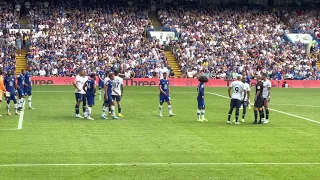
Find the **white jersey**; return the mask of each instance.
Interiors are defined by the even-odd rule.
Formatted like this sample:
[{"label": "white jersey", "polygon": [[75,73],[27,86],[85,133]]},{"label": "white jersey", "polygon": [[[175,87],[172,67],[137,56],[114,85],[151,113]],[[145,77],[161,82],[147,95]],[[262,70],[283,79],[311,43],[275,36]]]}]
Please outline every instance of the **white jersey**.
[{"label": "white jersey", "polygon": [[270,81],[268,79],[264,81],[263,84],[263,89],[262,94],[263,98],[270,98],[268,96],[269,94],[268,89],[272,87],[270,86],[272,86]]},{"label": "white jersey", "polygon": [[83,89],[84,84],[87,82],[88,78],[89,77],[84,76],[86,77],[83,77],[79,75],[77,75],[75,79],[76,86],[80,89],[80,91],[77,89],[76,88],[75,93],[86,94],[86,93]]},{"label": "white jersey", "polygon": [[162,79],[163,79],[163,73],[166,73],[164,72],[168,73],[169,71],[165,66],[164,68],[160,68],[159,71],[159,78]]},{"label": "white jersey", "polygon": [[104,85],[108,84],[107,83],[110,79],[111,78],[107,77],[104,79]]},{"label": "white jersey", "polygon": [[247,91],[247,93],[245,97],[244,96],[244,91],[242,93],[242,97],[244,100],[245,101],[249,102],[247,101],[249,101],[248,96],[248,92],[250,92],[251,90],[250,85],[248,83],[244,83],[244,90]]},{"label": "white jersey", "polygon": [[231,98],[233,99],[237,99],[242,101],[242,94],[244,90],[244,83],[241,83],[243,82],[236,80],[238,81],[233,81],[230,85],[229,87],[231,87],[233,92],[232,91],[232,95]]},{"label": "white jersey", "polygon": [[[123,85],[123,79],[121,77],[117,76],[115,76],[115,77],[112,84],[113,84],[113,88],[112,95],[117,95],[119,94],[121,97],[121,85]],[[118,94],[117,94],[113,91],[116,91]]]}]

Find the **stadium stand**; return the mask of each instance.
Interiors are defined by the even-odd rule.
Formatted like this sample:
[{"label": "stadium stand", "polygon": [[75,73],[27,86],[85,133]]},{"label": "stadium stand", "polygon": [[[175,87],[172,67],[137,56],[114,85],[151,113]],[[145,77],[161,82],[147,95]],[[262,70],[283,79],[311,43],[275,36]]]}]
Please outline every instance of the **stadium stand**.
[{"label": "stadium stand", "polygon": [[[13,69],[17,73],[27,65],[32,67],[34,76],[74,76],[78,68],[82,67],[87,69],[87,73],[94,72],[101,66],[105,66],[109,70],[117,69],[128,77],[158,77],[162,66],[166,66],[172,77],[182,77],[195,78],[200,74],[217,79],[233,77],[239,74],[245,74],[251,76],[265,72],[273,79],[320,79],[318,58],[319,50],[317,37],[320,37],[317,10],[296,11],[258,8],[216,8],[200,9],[182,7],[162,9],[157,12],[159,23],[155,15],[147,8],[143,8],[120,6],[113,6],[90,8],[70,8],[39,3],[35,4],[31,3],[25,12],[28,15],[21,17],[19,24],[19,14],[12,10],[17,8],[12,4],[2,4],[1,23],[3,31],[1,35],[2,43],[2,53],[1,60],[4,70]],[[293,42],[287,35],[288,32],[305,33],[310,34],[314,39],[311,46],[311,56],[307,53],[305,43],[298,41]],[[149,31],[159,30],[159,24],[163,24],[160,30],[174,33],[176,37],[165,42],[151,37],[147,38]],[[15,31],[10,33],[8,29],[19,29],[22,20],[28,20],[28,31]]]},{"label": "stadium stand", "polygon": [[183,73],[183,77],[193,78],[201,73],[212,78],[225,78],[228,76],[235,76],[238,74],[246,74],[250,76],[263,72],[267,72],[272,79],[319,79],[319,72],[316,64],[317,58],[308,56],[303,42],[289,42],[284,39],[285,32],[288,28],[280,19],[277,13],[270,10],[258,9],[251,10],[243,8],[231,9],[226,8],[224,9],[200,10],[181,8],[175,9],[164,9],[159,11],[158,15],[163,25],[163,27],[172,31],[178,32],[179,36],[179,43],[173,43],[172,52],[177,59]]}]

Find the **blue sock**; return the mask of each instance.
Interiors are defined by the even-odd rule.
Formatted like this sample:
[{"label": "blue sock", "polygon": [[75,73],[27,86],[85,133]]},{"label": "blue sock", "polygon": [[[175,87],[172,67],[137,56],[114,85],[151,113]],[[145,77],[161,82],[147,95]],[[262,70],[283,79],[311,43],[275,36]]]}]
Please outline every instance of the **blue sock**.
[{"label": "blue sock", "polygon": [[78,114],[79,114],[79,105],[75,105],[75,113]]}]

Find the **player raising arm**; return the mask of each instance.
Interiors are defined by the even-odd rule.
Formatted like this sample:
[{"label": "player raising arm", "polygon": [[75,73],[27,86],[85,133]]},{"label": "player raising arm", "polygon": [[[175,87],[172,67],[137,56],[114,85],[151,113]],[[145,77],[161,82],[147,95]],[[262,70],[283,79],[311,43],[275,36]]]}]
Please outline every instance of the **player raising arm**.
[{"label": "player raising arm", "polygon": [[83,104],[83,112],[85,117],[86,115],[86,99],[85,95],[86,93],[83,89],[84,84],[87,82],[87,78],[85,73],[86,73],[84,69],[81,69],[79,73],[76,77],[74,82],[73,85],[76,89],[75,91],[76,103],[75,108],[76,118],[84,118],[79,114],[80,112],[79,108],[82,101]]},{"label": "player raising arm", "polygon": [[121,113],[122,108],[121,107],[121,98],[123,95],[123,80],[120,76],[119,78],[119,71],[115,70],[114,73],[115,77],[113,81],[113,89],[112,96],[113,100],[117,102],[118,108],[118,116],[120,117],[124,117]]},{"label": "player raising arm", "polygon": [[96,91],[96,76],[93,72],[90,76],[90,79],[84,84],[83,89],[86,93],[86,98],[88,106],[86,115],[88,116],[86,118],[89,120],[95,120],[91,117],[92,107],[94,104],[95,97]]},{"label": "player raising arm", "polygon": [[[243,102],[242,103],[243,107],[242,122],[245,122],[246,109],[247,109],[248,105],[250,105],[250,93],[251,89],[249,84],[247,83],[246,78],[245,76],[242,77],[242,81],[244,84],[244,90],[245,90],[242,94],[243,98]],[[245,91],[246,93],[246,94],[244,93]]]},{"label": "player raising arm", "polygon": [[[230,109],[228,113],[228,119],[227,123],[230,124],[232,124],[232,122],[230,121],[232,114],[234,108],[236,108],[236,114],[235,112],[236,117],[236,121],[235,124],[240,124],[239,120],[238,122],[239,114],[239,109],[243,101],[242,92],[246,97],[246,92],[244,89],[244,84],[240,81],[242,77],[238,76],[236,81],[233,81],[230,85],[228,90],[229,98],[231,99],[230,104]],[[232,91],[232,96],[231,93],[231,89]]]},{"label": "player raising arm", "polygon": [[113,87],[112,84],[113,84],[112,82],[114,79],[114,75],[115,74],[111,73],[109,75],[109,80],[105,82],[105,95],[104,99],[105,99],[103,108],[102,112],[101,119],[107,119],[106,114],[106,107],[110,106],[111,112],[113,119],[120,119],[116,116],[115,115],[115,111],[114,102],[112,98]]},{"label": "player raising arm", "polygon": [[[258,124],[256,123],[262,124],[262,120],[264,115],[263,108],[263,95],[262,97],[263,91],[262,93],[263,89],[263,82],[261,81],[261,77],[259,76],[255,79],[257,79],[256,90],[254,106],[254,116],[255,120],[254,120],[253,124]],[[257,122],[258,112],[259,110],[260,118],[259,122]]]},{"label": "player raising arm", "polygon": [[160,96],[159,112],[159,116],[162,117],[162,106],[164,102],[167,102],[168,106],[169,114],[170,117],[174,116],[175,114],[172,113],[172,109],[170,95],[170,84],[168,79],[167,78],[167,72],[164,72],[163,75],[163,79],[161,79],[159,84]]},{"label": "player raising arm", "polygon": [[197,89],[198,93],[197,100],[198,104],[197,115],[197,121],[201,122],[205,121],[209,121],[206,119],[205,118],[205,109],[204,92],[204,85],[205,87],[204,83],[209,81],[208,80],[207,77],[203,76],[200,76],[198,80],[199,80],[200,83],[199,84]]},{"label": "player raising arm", "polygon": [[268,108],[270,100],[270,94],[271,90],[270,92],[272,86],[270,81],[267,79],[267,75],[265,72],[262,77],[263,83],[263,90],[262,95],[264,99],[264,107],[265,111],[266,117],[265,121],[263,117],[262,122],[264,123],[268,123],[269,121],[269,110]]},{"label": "player raising arm", "polygon": [[7,113],[9,116],[11,115],[10,110],[10,101],[12,101],[14,102],[15,110],[15,114],[18,115],[19,115],[18,110],[18,106],[15,94],[15,91],[17,87],[15,79],[15,77],[13,76],[11,71],[9,71],[8,70],[7,75],[4,80],[5,86],[7,91],[6,91],[7,109]]}]

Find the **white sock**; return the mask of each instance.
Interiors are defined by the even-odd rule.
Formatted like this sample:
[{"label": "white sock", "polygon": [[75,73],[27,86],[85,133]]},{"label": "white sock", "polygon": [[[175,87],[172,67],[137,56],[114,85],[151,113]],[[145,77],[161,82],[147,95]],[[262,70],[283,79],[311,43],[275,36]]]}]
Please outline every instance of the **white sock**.
[{"label": "white sock", "polygon": [[18,110],[18,104],[16,104],[18,103],[14,104],[15,110],[16,113]]},{"label": "white sock", "polygon": [[113,104],[111,107],[111,113],[114,118],[115,116],[115,106]]},{"label": "white sock", "polygon": [[159,113],[162,114],[162,105],[159,105]]},{"label": "white sock", "polygon": [[7,112],[10,112],[10,104],[11,103],[7,104],[6,109],[7,107]]},{"label": "white sock", "polygon": [[29,108],[33,107],[31,106],[31,102],[32,96],[28,96],[28,104]]},{"label": "white sock", "polygon": [[205,110],[201,110],[201,118],[202,120],[205,119]]},{"label": "white sock", "polygon": [[102,93],[102,91],[103,90],[99,89],[99,99],[103,98],[101,97]]},{"label": "white sock", "polygon": [[197,109],[197,119],[200,120],[200,111],[201,110]]},{"label": "white sock", "polygon": [[170,105],[168,105],[169,114],[172,114],[172,106]]},{"label": "white sock", "polygon": [[106,114],[107,107],[103,106],[102,111],[102,116],[105,116]]},{"label": "white sock", "polygon": [[21,98],[21,103],[22,101],[21,108],[24,108],[25,102],[25,98]]},{"label": "white sock", "polygon": [[88,107],[87,110],[87,116],[90,117],[91,117],[91,115],[92,107]]}]

